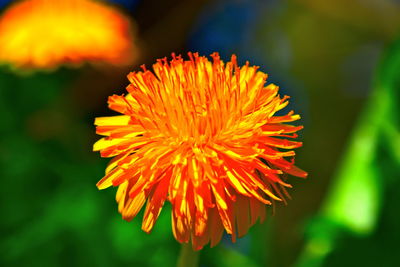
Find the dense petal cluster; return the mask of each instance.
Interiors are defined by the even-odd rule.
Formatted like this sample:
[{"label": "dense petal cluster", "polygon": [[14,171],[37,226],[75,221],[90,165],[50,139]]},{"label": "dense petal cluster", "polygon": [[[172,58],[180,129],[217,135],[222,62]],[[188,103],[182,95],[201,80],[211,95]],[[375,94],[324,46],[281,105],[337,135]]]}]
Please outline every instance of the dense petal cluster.
[{"label": "dense petal cluster", "polygon": [[25,0],[11,5],[0,18],[0,62],[9,63],[18,68],[53,68],[65,63],[72,64],[78,64],[86,61],[95,62],[105,62],[113,64],[130,64],[133,58],[134,47],[132,46],[131,25],[128,19],[115,9],[102,3],[86,0]]},{"label": "dense petal cluster", "polygon": [[236,57],[232,55],[231,62],[224,63],[216,52],[211,55],[213,60],[189,53],[190,60],[184,60],[177,55],[168,63],[166,59],[159,60],[153,67],[153,71],[145,70],[128,74],[130,83],[127,88],[128,94],[111,96],[108,102],[111,109],[123,114],[119,116],[96,118],[97,133],[106,136],[94,144],[94,151],[100,151],[103,157],[114,157],[106,169],[106,175],[96,184],[100,190],[114,185],[119,187],[116,196],[120,212],[125,220],[132,220],[145,204],[142,229],[147,232],[151,231],[166,200],[171,203],[172,231],[179,242],[192,242],[194,248],[199,249],[211,241],[211,247],[219,242],[224,230],[235,240],[236,236],[243,236],[254,223],[265,216],[265,205],[277,200],[284,200],[285,187],[291,187],[280,177],[285,173],[306,178],[307,173],[294,166],[294,153],[291,149],[299,147],[302,143],[291,140],[302,127],[285,124],[301,118],[290,111],[287,115],[273,116],[288,104],[287,98],[278,96],[278,87],[273,84],[266,85],[267,75],[248,64],[238,68]]}]

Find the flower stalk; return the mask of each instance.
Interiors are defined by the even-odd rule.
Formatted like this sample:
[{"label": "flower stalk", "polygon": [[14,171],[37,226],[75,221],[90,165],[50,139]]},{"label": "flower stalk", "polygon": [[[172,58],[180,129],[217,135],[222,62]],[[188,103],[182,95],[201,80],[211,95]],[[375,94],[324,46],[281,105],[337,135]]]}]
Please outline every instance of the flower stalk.
[{"label": "flower stalk", "polygon": [[194,251],[192,247],[189,243],[183,243],[181,246],[181,248],[177,264],[177,267],[198,267],[199,257],[200,252],[198,251]]}]

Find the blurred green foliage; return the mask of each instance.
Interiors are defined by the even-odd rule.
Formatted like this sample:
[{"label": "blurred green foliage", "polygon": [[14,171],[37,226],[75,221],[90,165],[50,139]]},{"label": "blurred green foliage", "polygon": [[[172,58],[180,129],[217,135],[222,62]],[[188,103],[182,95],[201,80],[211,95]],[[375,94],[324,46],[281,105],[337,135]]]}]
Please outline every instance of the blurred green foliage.
[{"label": "blurred green foliage", "polygon": [[[400,222],[397,210],[399,199],[392,201],[396,194],[393,189],[400,187],[400,159],[398,155],[400,148],[400,123],[399,119],[400,109],[400,39],[387,50],[377,71],[373,91],[360,117],[335,178],[322,208],[320,217],[311,222],[304,251],[297,266],[337,266],[347,249],[353,254],[348,256],[354,260],[340,266],[351,266],[355,264],[360,264],[364,266],[373,266],[384,263],[383,266],[394,266],[398,255],[387,252],[397,246],[400,239],[400,231],[395,225]],[[381,221],[390,217],[390,221]]]},{"label": "blurred green foliage", "polygon": [[98,159],[97,155],[92,155],[91,150],[93,134],[92,119],[87,120],[73,111],[74,104],[68,92],[80,73],[63,68],[55,73],[40,73],[22,77],[3,68],[0,73],[1,128],[0,155],[2,185],[0,191],[2,219],[0,223],[2,236],[0,244],[1,254],[0,265],[7,266],[123,266],[127,265],[148,266],[174,266],[179,248],[171,234],[168,209],[161,215],[156,228],[150,236],[140,230],[140,220],[135,220],[130,223],[123,221],[117,211],[113,190],[98,192],[95,184],[102,175],[107,161]]}]

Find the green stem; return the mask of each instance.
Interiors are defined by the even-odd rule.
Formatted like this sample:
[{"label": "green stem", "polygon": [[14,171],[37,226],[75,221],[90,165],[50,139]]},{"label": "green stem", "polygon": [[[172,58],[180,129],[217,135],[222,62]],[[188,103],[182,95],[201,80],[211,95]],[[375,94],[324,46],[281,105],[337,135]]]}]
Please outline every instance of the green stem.
[{"label": "green stem", "polygon": [[178,259],[177,266],[178,267],[196,267],[198,266],[199,256],[199,251],[194,251],[191,246],[191,245],[187,243],[183,243],[181,246],[180,254]]}]

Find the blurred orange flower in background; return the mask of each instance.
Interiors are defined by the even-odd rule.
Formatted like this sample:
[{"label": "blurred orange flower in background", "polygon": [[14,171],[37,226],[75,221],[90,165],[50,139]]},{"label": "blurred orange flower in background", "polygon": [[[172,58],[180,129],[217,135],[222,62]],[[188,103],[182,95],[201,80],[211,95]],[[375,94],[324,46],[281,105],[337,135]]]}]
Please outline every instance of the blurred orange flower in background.
[{"label": "blurred orange flower in background", "polygon": [[86,61],[95,62],[104,62],[119,65],[131,64],[135,53],[132,37],[132,26],[129,20],[116,9],[99,2],[84,0],[26,0],[11,5],[3,14],[0,19],[0,62],[9,63],[18,68],[54,68],[61,64],[79,64]]},{"label": "blurred orange flower in background", "polygon": [[265,216],[265,206],[284,199],[287,187],[292,187],[281,178],[284,173],[306,178],[307,173],[294,166],[294,148],[300,147],[302,143],[286,139],[298,137],[295,133],[303,127],[284,124],[300,119],[291,111],[282,117],[273,115],[288,105],[287,96],[281,98],[278,94],[278,86],[266,83],[267,75],[247,63],[239,69],[235,55],[226,64],[220,60],[218,53],[212,54],[213,62],[204,57],[189,53],[190,60],[185,61],[179,56],[174,56],[169,64],[165,58],[153,65],[154,73],[148,70],[130,73],[128,77],[130,84],[127,88],[129,94],[120,96],[116,95],[109,97],[109,108],[125,115],[95,118],[96,132],[104,137],[94,144],[94,151],[100,151],[102,157],[115,157],[107,167],[105,177],[98,182],[98,188],[103,189],[112,186],[119,186],[116,197],[122,217],[128,221],[135,217],[147,200],[142,226],[143,231],[151,232],[166,199],[172,203],[172,226],[175,239],[185,243],[191,241],[194,249],[200,249],[210,241],[212,247],[220,241],[224,230],[231,235],[233,240],[246,234],[248,230],[258,219],[263,220]]}]

